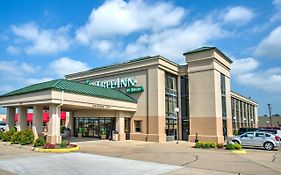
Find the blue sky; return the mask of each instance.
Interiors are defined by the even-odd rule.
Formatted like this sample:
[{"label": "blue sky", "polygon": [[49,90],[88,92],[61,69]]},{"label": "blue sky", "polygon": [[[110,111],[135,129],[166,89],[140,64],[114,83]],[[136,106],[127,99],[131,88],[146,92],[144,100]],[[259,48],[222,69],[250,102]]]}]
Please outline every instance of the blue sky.
[{"label": "blue sky", "polygon": [[90,0],[72,1],[47,0],[37,1],[27,1],[1,0],[0,6],[0,94],[31,84],[61,77],[66,74],[101,66],[148,55],[162,55],[179,63],[185,63],[182,53],[195,48],[205,46],[216,46],[233,59],[231,74],[231,89],[244,95],[249,96],[259,102],[259,115],[267,114],[267,103],[272,104],[272,114],[281,113],[281,0],[265,1],[256,0],[248,1],[217,1],[213,0],[208,3],[204,0],[166,1],[146,1],[142,0],[130,1],[94,1]]}]

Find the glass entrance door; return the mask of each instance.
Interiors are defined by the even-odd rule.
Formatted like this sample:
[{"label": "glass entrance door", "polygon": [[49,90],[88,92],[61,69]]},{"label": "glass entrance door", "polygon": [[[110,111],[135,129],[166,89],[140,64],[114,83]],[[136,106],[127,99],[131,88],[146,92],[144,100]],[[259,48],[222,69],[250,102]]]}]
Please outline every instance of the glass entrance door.
[{"label": "glass entrance door", "polygon": [[105,117],[100,118],[96,118],[80,117],[76,117],[75,120],[75,135],[78,136],[78,133],[81,133],[83,137],[93,137],[100,138],[102,133],[101,132],[104,128],[106,132],[106,137],[107,139],[111,139],[112,137],[112,131],[115,130],[115,119],[113,118],[103,118]]}]

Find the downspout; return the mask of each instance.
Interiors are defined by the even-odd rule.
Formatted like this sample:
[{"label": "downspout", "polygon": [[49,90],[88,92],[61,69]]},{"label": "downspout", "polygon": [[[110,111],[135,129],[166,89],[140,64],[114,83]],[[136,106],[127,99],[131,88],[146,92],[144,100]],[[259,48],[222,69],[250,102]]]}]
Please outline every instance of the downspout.
[{"label": "downspout", "polygon": [[[62,105],[63,107],[64,101],[64,91],[61,91],[61,103],[56,107],[56,111],[59,111],[59,109]],[[59,140],[57,139],[60,137],[56,137],[56,142],[57,144]],[[56,121],[55,126],[57,127],[57,120],[54,121]],[[58,113],[58,117],[60,117],[60,113]],[[55,129],[57,130],[57,128]],[[60,133],[59,134],[60,136]]]}]

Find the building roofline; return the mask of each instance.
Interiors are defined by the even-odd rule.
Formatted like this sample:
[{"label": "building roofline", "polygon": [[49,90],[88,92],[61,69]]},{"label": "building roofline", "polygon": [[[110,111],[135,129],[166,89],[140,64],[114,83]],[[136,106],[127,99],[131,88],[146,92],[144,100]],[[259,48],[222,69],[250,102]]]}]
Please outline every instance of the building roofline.
[{"label": "building roofline", "polygon": [[184,55],[184,56],[188,54],[191,54],[204,51],[211,50],[215,50],[224,57],[225,57],[228,62],[232,63],[234,62],[219,49],[216,47],[204,46],[206,47],[201,47],[196,49],[190,50],[192,51],[188,51],[182,54]]},{"label": "building roofline", "polygon": [[254,100],[251,98],[244,96],[237,92],[231,90],[231,94],[232,93],[236,95],[240,96],[244,98],[257,104],[259,103],[255,100]]},{"label": "building roofline", "polygon": [[156,56],[149,56],[141,57],[133,59],[119,63],[112,64],[98,67],[88,70],[78,72],[70,74],[65,75],[66,79],[67,78],[74,76],[78,74],[82,74],[94,72],[107,69],[110,68],[114,68],[126,65],[126,64],[130,64],[142,62],[150,60],[159,59],[160,59],[169,63],[173,65],[178,67],[181,66],[181,65],[163,56],[159,55],[154,55]]}]

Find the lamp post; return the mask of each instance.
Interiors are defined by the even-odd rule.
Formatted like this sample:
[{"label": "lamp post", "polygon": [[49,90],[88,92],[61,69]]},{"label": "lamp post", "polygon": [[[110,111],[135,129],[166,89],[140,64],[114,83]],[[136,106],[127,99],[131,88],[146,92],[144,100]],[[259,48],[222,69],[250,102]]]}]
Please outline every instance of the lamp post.
[{"label": "lamp post", "polygon": [[174,110],[176,114],[177,118],[177,140],[176,144],[179,144],[179,114],[178,116],[179,109],[177,106]]},{"label": "lamp post", "polygon": [[272,118],[271,113],[272,107],[271,109],[271,104],[268,104],[268,109],[270,121],[270,126],[272,129]]}]

